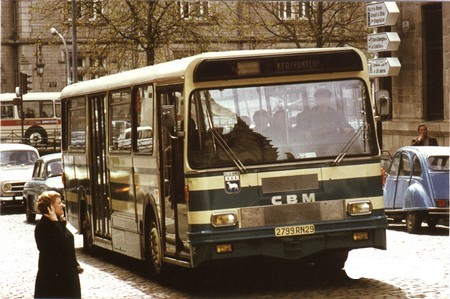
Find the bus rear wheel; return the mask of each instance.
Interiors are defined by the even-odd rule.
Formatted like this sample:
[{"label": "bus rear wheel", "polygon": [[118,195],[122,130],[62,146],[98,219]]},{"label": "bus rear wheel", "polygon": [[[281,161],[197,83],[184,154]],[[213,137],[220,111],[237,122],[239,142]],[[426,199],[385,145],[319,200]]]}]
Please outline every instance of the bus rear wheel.
[{"label": "bus rear wheel", "polygon": [[146,232],[146,249],[145,251],[147,268],[150,275],[154,277],[162,275],[163,265],[163,256],[161,235],[154,218],[150,223]]}]

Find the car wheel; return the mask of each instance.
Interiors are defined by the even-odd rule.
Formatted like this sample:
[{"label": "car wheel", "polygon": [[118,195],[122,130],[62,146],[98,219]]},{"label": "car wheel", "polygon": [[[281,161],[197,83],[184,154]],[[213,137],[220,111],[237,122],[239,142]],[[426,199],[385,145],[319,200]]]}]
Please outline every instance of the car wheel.
[{"label": "car wheel", "polygon": [[30,205],[28,201],[28,200],[25,199],[25,209],[26,219],[27,223],[34,223],[36,220],[36,214],[32,212],[32,208],[31,210]]},{"label": "car wheel", "polygon": [[422,222],[422,217],[420,213],[418,212],[407,212],[406,217],[406,228],[408,233],[415,233],[418,231],[421,226]]}]

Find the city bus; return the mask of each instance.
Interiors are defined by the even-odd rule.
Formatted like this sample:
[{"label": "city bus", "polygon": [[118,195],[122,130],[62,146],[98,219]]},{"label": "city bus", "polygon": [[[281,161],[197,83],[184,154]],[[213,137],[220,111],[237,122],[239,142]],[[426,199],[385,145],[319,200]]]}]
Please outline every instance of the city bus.
[{"label": "city bus", "polygon": [[83,237],[86,251],[99,247],[143,261],[152,274],[161,274],[168,263],[191,268],[248,257],[304,261],[331,270],[341,270],[350,250],[367,247],[385,249],[387,220],[384,212],[380,158],[375,121],[375,105],[372,101],[366,59],[358,49],[345,48],[271,50],[249,50],[205,53],[73,84],[64,88],[61,94],[62,114],[62,147],[67,218]]},{"label": "city bus", "polygon": [[[15,143],[26,143],[35,146],[59,145],[60,141],[61,111],[59,98],[60,92],[37,92],[33,93],[28,93],[23,95],[23,109],[13,101],[17,97],[15,93],[8,93],[0,94],[0,110],[1,114],[0,121],[0,137],[2,142]],[[23,112],[23,123],[22,120],[22,110]]]}]

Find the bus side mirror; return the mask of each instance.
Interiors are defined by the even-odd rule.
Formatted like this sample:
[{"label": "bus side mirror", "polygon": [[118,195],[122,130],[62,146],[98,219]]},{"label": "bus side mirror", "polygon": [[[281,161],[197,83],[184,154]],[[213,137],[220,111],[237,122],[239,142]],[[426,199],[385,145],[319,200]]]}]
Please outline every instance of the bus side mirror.
[{"label": "bus side mirror", "polygon": [[375,92],[375,100],[376,112],[377,116],[381,116],[381,117],[385,116],[389,116],[391,112],[391,106],[390,104],[391,100],[389,96],[389,94],[387,90],[379,90]]}]

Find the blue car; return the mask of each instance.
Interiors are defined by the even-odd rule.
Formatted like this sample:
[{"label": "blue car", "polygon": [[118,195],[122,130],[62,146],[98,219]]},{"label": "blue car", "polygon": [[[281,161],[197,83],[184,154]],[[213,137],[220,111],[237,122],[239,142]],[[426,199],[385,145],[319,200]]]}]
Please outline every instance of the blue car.
[{"label": "blue car", "polygon": [[415,233],[421,226],[422,222],[426,222],[429,227],[434,228],[441,219],[449,220],[449,165],[450,147],[442,146],[421,146],[417,147],[409,146],[398,149],[394,155],[387,172],[386,182],[384,188],[384,198],[386,213],[387,216],[395,221],[399,221],[406,220],[406,228],[409,233]]}]

